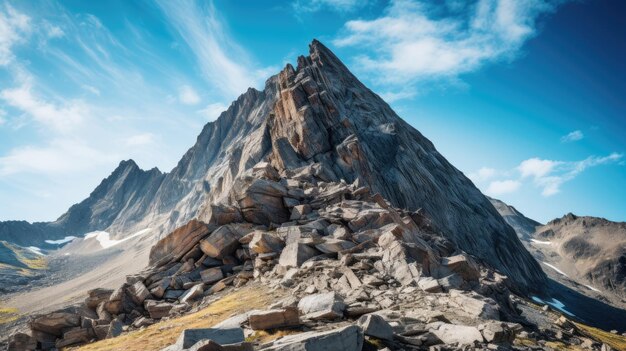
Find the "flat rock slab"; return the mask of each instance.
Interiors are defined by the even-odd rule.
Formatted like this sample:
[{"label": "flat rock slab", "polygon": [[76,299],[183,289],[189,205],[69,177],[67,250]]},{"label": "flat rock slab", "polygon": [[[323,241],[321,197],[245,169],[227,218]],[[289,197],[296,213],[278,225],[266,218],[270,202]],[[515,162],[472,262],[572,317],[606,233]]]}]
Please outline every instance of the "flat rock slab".
[{"label": "flat rock slab", "polygon": [[299,313],[297,308],[293,307],[289,307],[282,309],[276,309],[253,313],[248,316],[250,328],[254,330],[264,330],[296,326],[300,324]]},{"label": "flat rock slab", "polygon": [[201,340],[211,340],[220,345],[235,344],[244,342],[244,336],[243,329],[239,328],[226,328],[222,329],[216,328],[207,328],[203,329],[188,329],[183,331],[180,335],[175,344],[167,348],[168,351],[176,351],[189,349]]},{"label": "flat rock slab", "polygon": [[325,293],[310,295],[302,298],[298,304],[298,310],[304,315],[303,318],[316,320],[321,319],[333,319],[342,317],[345,305],[341,297],[334,292],[328,292],[330,293]]},{"label": "flat rock slab", "polygon": [[262,348],[263,350],[282,351],[328,351],[332,350],[351,351],[361,351],[363,346],[363,334],[359,327],[353,325],[324,332],[309,332],[285,337],[277,341],[272,345],[266,348]]},{"label": "flat rock slab", "polygon": [[385,319],[379,315],[375,314],[369,314],[361,317],[358,321],[358,325],[363,329],[363,333],[366,335],[385,340],[393,340],[393,329]]},{"label": "flat rock slab", "polygon": [[471,344],[475,342],[483,342],[483,337],[478,328],[474,327],[437,322],[430,325],[428,325],[429,331],[439,338],[442,341],[446,344],[452,344],[456,343],[464,345]]},{"label": "flat rock slab", "polygon": [[195,245],[203,238],[210,233],[211,229],[207,224],[196,220],[192,220],[185,225],[178,228],[159,241],[153,246],[150,252],[150,265],[157,266],[161,266],[171,262],[178,261]]}]

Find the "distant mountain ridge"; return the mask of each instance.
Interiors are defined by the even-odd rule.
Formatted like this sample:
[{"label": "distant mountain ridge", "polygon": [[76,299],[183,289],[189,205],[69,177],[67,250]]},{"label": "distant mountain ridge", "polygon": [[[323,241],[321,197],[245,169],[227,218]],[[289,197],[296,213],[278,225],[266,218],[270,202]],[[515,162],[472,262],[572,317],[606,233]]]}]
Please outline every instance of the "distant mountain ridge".
[{"label": "distant mountain ridge", "polygon": [[[82,202],[73,206],[55,222],[21,227],[23,236],[40,236],[49,230],[49,236],[57,238],[70,234],[79,235],[95,230],[105,230],[120,237],[149,226],[164,234],[196,217],[206,217],[212,203],[233,201],[227,197],[235,179],[260,161],[268,161],[280,172],[297,172],[304,168],[312,168],[317,176],[328,181],[357,182],[379,193],[395,206],[412,210],[423,209],[432,220],[432,224],[465,251],[505,273],[520,287],[539,287],[546,281],[543,272],[490,202],[464,175],[450,164],[423,135],[396,115],[387,103],[361,83],[332,52],[315,39],[310,46],[310,56],[299,56],[297,67],[288,65],[278,74],[268,79],[263,92],[249,88],[215,121],[205,126],[196,141],[170,173],[162,173],[156,169],[144,172],[132,161],[125,161]],[[4,221],[0,226],[0,233],[13,237],[15,225]]]}]

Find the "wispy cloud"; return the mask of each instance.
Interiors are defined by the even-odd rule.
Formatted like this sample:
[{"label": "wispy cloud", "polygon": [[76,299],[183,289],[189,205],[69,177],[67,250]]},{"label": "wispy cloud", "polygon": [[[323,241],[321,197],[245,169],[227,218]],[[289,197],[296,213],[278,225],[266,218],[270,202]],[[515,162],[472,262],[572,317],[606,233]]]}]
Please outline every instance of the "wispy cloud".
[{"label": "wispy cloud", "polygon": [[250,61],[247,53],[228,36],[224,23],[219,19],[218,14],[212,2],[204,3],[199,3],[193,0],[187,0],[174,2],[163,0],[157,1],[171,25],[182,39],[193,52],[206,80],[224,94],[228,98],[232,98],[244,92],[249,87],[255,85],[255,74]]},{"label": "wispy cloud", "polygon": [[22,42],[31,31],[31,22],[30,17],[15,10],[12,6],[7,3],[0,4],[0,66],[4,66],[10,63],[14,57],[12,50],[13,46],[20,42]]},{"label": "wispy cloud", "polygon": [[482,168],[477,171],[468,175],[479,187],[483,189],[487,195],[496,196],[517,191],[525,184],[529,184],[539,189],[542,196],[547,197],[552,196],[560,192],[563,184],[574,179],[587,169],[598,166],[612,164],[622,164],[624,154],[618,153],[612,153],[606,156],[590,156],[582,160],[576,161],[568,161],[550,160],[538,158],[532,158],[522,161],[518,166],[511,170],[500,171],[490,168]]},{"label": "wispy cloud", "polygon": [[579,130],[575,130],[561,137],[561,139],[560,139],[562,143],[572,142],[581,140],[584,138],[584,134]]},{"label": "wispy cloud", "polygon": [[147,132],[138,134],[130,136],[126,140],[126,145],[131,146],[143,146],[153,144],[155,141],[156,137],[153,133]]},{"label": "wispy cloud", "polygon": [[517,191],[521,187],[522,183],[517,180],[502,180],[500,181],[494,181],[490,183],[486,191],[487,194],[491,196],[499,196],[507,193],[511,193]]},{"label": "wispy cloud", "polygon": [[202,115],[209,121],[213,121],[217,119],[221,113],[225,111],[225,110],[229,107],[224,104],[220,103],[214,103],[207,105],[204,109],[197,111]]},{"label": "wispy cloud", "polygon": [[365,6],[369,2],[366,0],[295,0],[292,5],[297,17],[297,15],[303,12],[315,12],[323,9],[327,9],[339,12],[348,12],[356,10]]},{"label": "wispy cloud", "polygon": [[[9,105],[30,116],[46,127],[58,132],[68,133],[72,131],[83,122],[85,116],[88,112],[88,107],[81,100],[64,101],[60,104],[56,104],[45,100],[34,93],[32,84],[33,78],[29,76],[21,78],[21,82],[17,87],[4,89],[0,91],[0,99]],[[22,72],[22,76],[27,75]]]},{"label": "wispy cloud", "polygon": [[191,86],[187,85],[183,85],[179,90],[179,99],[181,103],[188,105],[194,105],[198,104],[201,100],[198,94]]},{"label": "wispy cloud", "polygon": [[398,85],[416,83],[421,81],[439,79],[454,81],[461,74],[477,70],[487,63],[514,58],[527,40],[536,34],[536,23],[539,16],[553,10],[558,3],[541,0],[516,1],[512,0],[482,0],[466,2],[451,1],[439,2],[432,2],[421,0],[392,0],[390,4],[383,15],[373,20],[351,20],[346,23],[342,33],[334,40],[334,44],[341,47],[350,46],[369,50],[369,53],[357,57],[355,62],[357,68],[370,74],[374,80],[381,84]]}]

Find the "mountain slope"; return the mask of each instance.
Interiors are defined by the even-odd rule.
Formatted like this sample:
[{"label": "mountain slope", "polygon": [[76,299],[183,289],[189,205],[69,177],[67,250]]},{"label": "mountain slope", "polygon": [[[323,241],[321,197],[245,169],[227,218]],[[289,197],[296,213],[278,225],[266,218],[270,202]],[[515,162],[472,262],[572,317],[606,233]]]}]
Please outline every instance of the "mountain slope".
[{"label": "mountain slope", "polygon": [[487,197],[498,212],[510,226],[514,229],[521,241],[530,241],[537,227],[541,226],[542,224],[525,216],[514,207],[507,204],[500,200],[489,197]]},{"label": "mountain slope", "polygon": [[196,217],[208,216],[214,202],[229,202],[228,195],[235,179],[260,161],[267,160],[281,172],[296,174],[304,168],[310,168],[318,177],[331,181],[357,182],[379,193],[397,207],[413,210],[422,209],[432,220],[432,225],[464,250],[510,276],[521,291],[529,287],[540,289],[545,279],[543,272],[491,204],[469,180],[438,153],[433,144],[414,128],[405,122],[377,95],[363,85],[341,62],[337,57],[318,41],[312,41],[310,55],[298,57],[297,69],[288,64],[279,74],[268,79],[264,91],[250,89],[242,95],[215,121],[206,125],[193,146],[170,173],[164,174],[157,171],[141,171],[131,162],[124,163],[83,202],[74,206],[56,222],[47,225],[51,228],[61,228],[76,234],[94,230],[106,230],[119,237],[150,226],[163,234]]},{"label": "mountain slope", "polygon": [[538,228],[534,238],[551,243],[543,250],[558,253],[557,257],[550,255],[551,263],[570,277],[594,289],[607,291],[626,301],[626,222],[612,222],[602,218],[592,217],[579,217],[570,213],[558,219],[552,220],[544,226]]},{"label": "mountain slope", "polygon": [[88,198],[79,203],[74,205],[54,222],[47,222],[29,223],[25,221],[10,221],[0,222],[0,239],[23,246],[28,246],[32,245],[43,248],[55,248],[59,245],[47,243],[44,240],[62,239],[67,236],[81,236],[88,232],[105,229],[116,223],[120,225],[129,227],[143,219],[147,210],[147,206],[152,200],[165,175],[155,168],[148,171],[141,170],[133,160],[122,161],[114,171],[98,185]]}]

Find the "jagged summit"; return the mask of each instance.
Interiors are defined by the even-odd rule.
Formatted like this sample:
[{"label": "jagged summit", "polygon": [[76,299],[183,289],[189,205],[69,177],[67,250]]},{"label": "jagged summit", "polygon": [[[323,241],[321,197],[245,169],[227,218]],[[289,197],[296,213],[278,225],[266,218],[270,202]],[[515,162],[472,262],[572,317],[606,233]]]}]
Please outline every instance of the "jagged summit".
[{"label": "jagged summit", "polygon": [[466,252],[498,269],[510,277],[521,289],[542,287],[545,277],[539,266],[525,250],[511,229],[477,188],[459,171],[450,164],[421,133],[400,118],[379,96],[363,85],[331,51],[316,39],[309,45],[310,55],[299,57],[296,68],[288,64],[279,74],[269,78],[263,90],[249,89],[230,105],[217,120],[205,125],[196,141],[170,173],[142,171],[131,161],[125,161],[84,201],[74,206],[55,223],[73,235],[95,230],[105,230],[121,235],[150,227],[165,233],[211,211],[211,204],[232,202],[229,194],[237,178],[260,162],[267,161],[282,174],[293,175],[306,170],[327,181],[357,183],[379,193],[395,207],[411,210],[422,209],[432,220],[434,227]]}]

